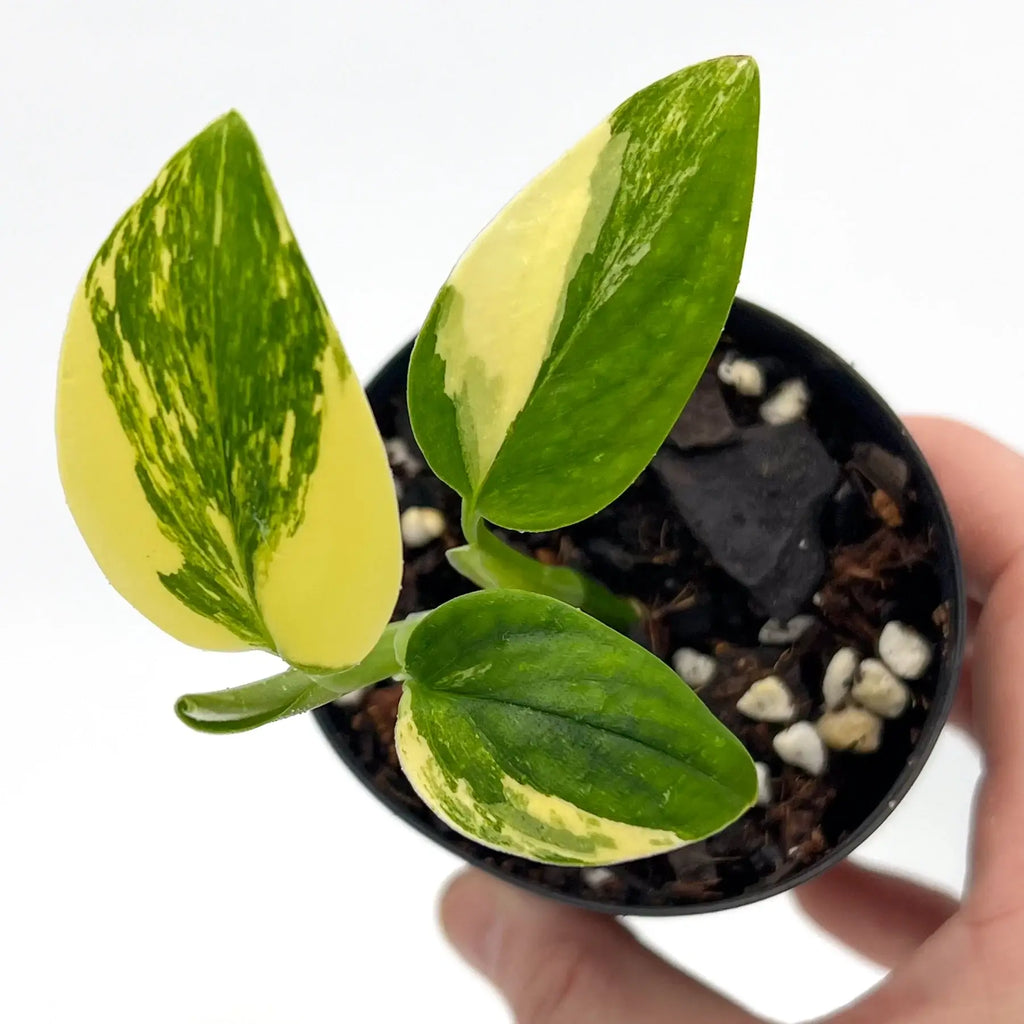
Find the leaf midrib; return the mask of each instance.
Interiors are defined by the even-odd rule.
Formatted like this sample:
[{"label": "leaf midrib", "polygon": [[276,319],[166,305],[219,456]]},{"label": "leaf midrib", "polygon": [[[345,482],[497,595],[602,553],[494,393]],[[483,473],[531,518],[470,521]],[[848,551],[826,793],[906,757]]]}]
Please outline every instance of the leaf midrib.
[{"label": "leaf midrib", "polygon": [[[617,730],[605,726],[582,722],[570,715],[536,707],[523,702],[477,694],[457,694],[452,691],[440,690],[414,680],[408,680],[414,685],[420,685],[433,694],[456,702],[479,702],[497,704],[519,708],[555,718],[581,728],[593,729],[660,755],[682,765],[688,774],[705,779],[719,789],[734,797],[742,795],[678,754],[664,749],[657,745],[644,742]],[[474,726],[483,730],[475,721]],[[493,748],[494,743],[489,739]]]},{"label": "leaf midrib", "polygon": [[[276,654],[276,648],[267,628],[257,601],[250,559],[243,553],[239,541],[239,509],[232,485],[227,448],[225,443],[223,418],[221,412],[220,387],[223,376],[218,358],[219,351],[216,334],[216,318],[213,314],[217,294],[216,277],[220,245],[211,245],[209,266],[210,358],[212,374],[211,391],[217,447],[220,453],[224,492],[231,527],[235,559],[255,622],[259,625],[262,641]],[[225,215],[223,190],[226,168],[229,119],[225,118],[221,126],[220,157],[215,186],[214,203],[221,203],[221,234]]]}]

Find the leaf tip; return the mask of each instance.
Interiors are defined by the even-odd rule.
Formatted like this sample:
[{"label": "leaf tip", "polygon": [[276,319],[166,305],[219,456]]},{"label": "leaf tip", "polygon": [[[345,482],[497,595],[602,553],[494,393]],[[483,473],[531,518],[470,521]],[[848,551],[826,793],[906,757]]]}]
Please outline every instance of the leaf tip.
[{"label": "leaf tip", "polygon": [[184,695],[175,702],[174,709],[176,716],[187,726],[198,731],[203,731],[202,719],[198,716],[199,706],[191,695]]},{"label": "leaf tip", "polygon": [[759,89],[760,81],[760,70],[757,61],[751,56],[744,56],[734,57],[737,74],[744,76],[749,84],[755,89]]},{"label": "leaf tip", "polygon": [[250,127],[245,119],[237,109],[231,108],[208,125],[203,134],[211,136],[222,136],[237,139],[256,146],[255,137]]},{"label": "leaf tip", "polygon": [[223,127],[230,130],[238,130],[249,131],[248,125],[241,113],[236,108],[230,108],[219,120]]},{"label": "leaf tip", "polygon": [[760,76],[759,67],[754,57],[749,55],[727,55],[708,62],[719,70],[724,81],[725,87],[743,90],[759,90]]}]

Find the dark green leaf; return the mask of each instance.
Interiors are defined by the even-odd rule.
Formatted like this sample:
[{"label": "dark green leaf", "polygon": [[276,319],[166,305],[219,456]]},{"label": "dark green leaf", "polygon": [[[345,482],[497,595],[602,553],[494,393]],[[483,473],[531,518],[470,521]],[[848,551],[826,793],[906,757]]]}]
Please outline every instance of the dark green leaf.
[{"label": "dark green leaf", "polygon": [[546,597],[512,591],[479,593],[456,599],[430,614],[411,634],[405,655],[406,689],[400,710],[396,740],[405,773],[427,803],[458,830],[488,845],[538,860],[565,863],[608,863],[649,855],[719,831],[751,806],[756,796],[756,774],[749,754],[668,666],[618,633],[574,609]]}]

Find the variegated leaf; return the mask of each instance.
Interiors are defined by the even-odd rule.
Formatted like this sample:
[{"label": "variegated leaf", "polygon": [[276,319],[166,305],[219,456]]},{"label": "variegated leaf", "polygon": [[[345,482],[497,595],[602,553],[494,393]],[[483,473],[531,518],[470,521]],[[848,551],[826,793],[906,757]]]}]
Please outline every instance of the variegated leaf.
[{"label": "variegated leaf", "polygon": [[681,411],[717,341],[734,297],[745,243],[754,176],[758,113],[758,74],[752,58],[730,56],[685,69],[636,94],[511,201],[468,250],[441,291],[421,331],[412,358],[409,381],[410,412],[416,436],[432,468],[486,518],[502,526],[524,530],[552,529],[592,515],[622,492],[649,461]]},{"label": "variegated leaf", "polygon": [[396,728],[396,743],[403,770],[424,801],[457,831],[493,848],[542,862],[597,865],[629,860],[668,850],[719,831],[754,803],[757,776],[747,751],[667,665],[613,630],[556,600],[522,592],[497,590],[459,597],[430,614],[411,632],[404,655],[405,687]]},{"label": "variegated leaf", "polygon": [[242,118],[232,112],[210,126],[173,157],[99,250],[74,299],[61,357],[57,415],[60,471],[69,506],[94,556],[115,588],[155,623],[185,643],[212,649],[267,648],[296,665],[336,667],[358,663],[378,639],[392,611],[399,586],[401,552],[395,496],[383,446],[365,398],[293,236],[254,139]]}]

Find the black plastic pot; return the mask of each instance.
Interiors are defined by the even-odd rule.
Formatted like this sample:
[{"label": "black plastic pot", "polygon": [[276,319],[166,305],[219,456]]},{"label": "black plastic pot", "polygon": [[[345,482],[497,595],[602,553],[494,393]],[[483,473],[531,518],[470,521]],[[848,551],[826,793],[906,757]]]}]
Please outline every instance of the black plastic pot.
[{"label": "black plastic pot", "polygon": [[[949,613],[943,642],[925,694],[928,712],[914,728],[917,733],[911,755],[895,763],[882,752],[873,756],[857,793],[846,796],[837,806],[841,820],[832,823],[841,839],[817,861],[772,884],[756,886],[738,894],[717,899],[656,906],[637,905],[573,896],[500,870],[492,852],[476,846],[470,853],[450,830],[433,824],[431,817],[382,791],[354,750],[354,739],[345,714],[330,704],[315,711],[316,720],[339,756],[365,785],[395,813],[425,835],[477,867],[536,892],[594,910],[615,914],[668,915],[703,913],[754,903],[798,886],[840,862],[878,828],[910,788],[929,755],[948,716],[960,671],[966,632],[965,591],[953,527],[938,486],[922,454],[892,410],[855,371],[820,342],[788,322],[746,301],[736,300],[726,330],[745,354],[782,360],[807,380],[819,408],[827,409],[829,428],[839,435],[872,442],[901,457],[909,465],[918,514],[923,517],[932,540],[934,555],[931,564],[938,586],[938,597]],[[371,382],[367,391],[379,421],[386,416],[389,403],[403,389],[411,345],[399,352]]]}]

